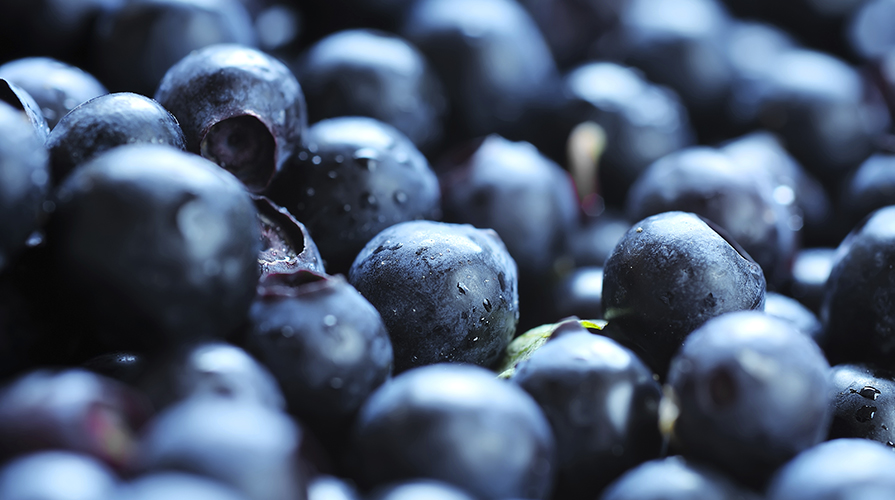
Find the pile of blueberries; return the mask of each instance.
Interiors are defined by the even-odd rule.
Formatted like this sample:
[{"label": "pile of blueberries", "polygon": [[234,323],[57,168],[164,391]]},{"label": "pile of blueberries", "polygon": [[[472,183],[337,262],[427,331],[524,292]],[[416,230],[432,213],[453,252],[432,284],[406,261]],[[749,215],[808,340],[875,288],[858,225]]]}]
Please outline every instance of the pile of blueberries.
[{"label": "pile of blueberries", "polygon": [[0,13],[0,500],[895,500],[895,134],[895,0],[11,0]]}]

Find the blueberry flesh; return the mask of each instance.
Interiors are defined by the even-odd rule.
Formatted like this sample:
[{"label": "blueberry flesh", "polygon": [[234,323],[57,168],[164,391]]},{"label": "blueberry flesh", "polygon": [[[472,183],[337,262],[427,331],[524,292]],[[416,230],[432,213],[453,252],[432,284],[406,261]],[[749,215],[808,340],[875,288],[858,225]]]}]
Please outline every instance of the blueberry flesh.
[{"label": "blueberry flesh", "polygon": [[892,401],[895,396],[895,373],[863,364],[842,364],[833,367],[831,373],[831,383],[835,392],[833,403],[833,420],[828,439],[843,438],[863,438],[877,441],[895,448],[895,406]]},{"label": "blueberry flesh", "polygon": [[651,370],[630,351],[607,337],[591,334],[582,327],[580,332],[567,333],[557,338],[552,338],[529,358],[518,365],[511,379],[532,396],[542,409],[550,423],[556,438],[559,471],[554,494],[561,498],[593,498],[608,484],[626,470],[642,462],[660,456],[661,440],[658,425],[658,411],[661,389]]},{"label": "blueberry flesh", "polygon": [[88,325],[104,352],[123,349],[140,351],[160,349],[201,339],[223,338],[244,321],[253,297],[259,274],[260,233],[252,200],[238,180],[209,161],[164,145],[130,145],[112,149],[83,165],[70,175],[57,192],[57,208],[49,222],[47,238],[54,270],[60,278],[60,293],[70,292],[66,300],[70,302],[69,320]]},{"label": "blueberry flesh", "polygon": [[51,132],[47,142],[50,156],[53,185],[58,185],[77,167],[103,152],[118,146],[129,144],[165,144],[184,150],[185,142],[183,133],[175,117],[157,102],[147,97],[132,93],[112,93],[93,98],[77,106],[62,118]]},{"label": "blueberry flesh", "polygon": [[781,468],[775,476],[767,491],[767,500],[835,500],[849,498],[889,498],[895,486],[895,476],[891,472],[895,467],[895,456],[889,447],[873,441],[864,439],[844,438],[822,443],[800,454]]},{"label": "blueberry flesh", "polygon": [[192,52],[167,70],[154,97],[176,117],[184,131],[187,150],[201,155],[234,174],[253,192],[259,192],[265,188],[273,176],[301,142],[307,126],[307,114],[304,96],[297,80],[290,70],[277,59],[258,50],[239,44],[217,44]]},{"label": "blueberry flesh", "polygon": [[442,86],[422,53],[406,40],[380,31],[364,29],[338,31],[322,39],[307,49],[293,67],[305,93],[308,104],[308,115],[311,123],[338,116],[368,116],[392,125],[404,134],[422,151],[431,151],[442,139],[447,102]]},{"label": "blueberry flesh", "polygon": [[354,428],[354,441],[357,449],[358,479],[362,487],[369,488],[403,479],[425,477],[450,483],[481,499],[523,498],[544,499],[550,495],[554,471],[554,439],[548,422],[534,400],[514,384],[497,379],[492,372],[470,365],[439,364],[414,369],[400,375],[373,394],[363,407]]},{"label": "blueberry flesh", "polygon": [[677,413],[671,428],[673,442],[689,457],[709,462],[747,484],[760,488],[774,471],[797,454],[823,441],[828,433],[831,418],[830,403],[833,395],[828,382],[830,366],[815,342],[786,321],[758,311],[737,311],[711,319],[689,336],[672,362],[666,387],[669,414]]},{"label": "blueberry flesh", "polygon": [[823,346],[834,365],[844,362],[862,362],[879,363],[882,368],[895,369],[892,359],[895,354],[895,313],[890,305],[895,298],[895,286],[890,279],[890,268],[895,262],[895,231],[895,207],[885,207],[873,213],[842,242],[837,250],[833,267],[826,284],[826,290],[820,316],[825,328],[825,342]]},{"label": "blueberry flesh", "polygon": [[304,498],[306,482],[302,469],[300,450],[304,438],[302,429],[284,413],[254,403],[218,398],[193,398],[169,408],[158,415],[149,424],[142,438],[139,468],[141,472],[176,470],[205,476],[221,482],[239,491],[250,500],[275,500],[287,498]]},{"label": "blueberry flesh", "polygon": [[108,12],[99,18],[94,32],[93,73],[113,91],[129,91],[151,96],[170,67],[192,52],[214,44],[237,44],[255,47],[257,37],[245,6],[238,0],[138,0],[125,2],[122,8]]},{"label": "blueberry flesh", "polygon": [[632,226],[606,261],[603,285],[603,318],[622,330],[626,343],[632,344],[639,356],[661,376],[665,374],[671,359],[689,333],[699,327],[709,319],[727,312],[742,310],[763,309],[766,291],[765,279],[760,266],[735,247],[695,214],[682,212],[667,212],[644,219]]},{"label": "blueberry flesh", "polygon": [[464,225],[424,221],[412,221],[394,225],[379,233],[361,251],[350,270],[349,281],[380,313],[389,333],[394,351],[394,368],[396,373],[415,367],[440,362],[459,362],[489,366],[497,361],[514,335],[519,316],[517,274],[516,265],[496,233]]},{"label": "blueberry flesh", "polygon": [[197,475],[171,471],[146,474],[139,477],[124,485],[121,489],[129,499],[137,500],[248,500],[246,496],[238,491],[219,482]]},{"label": "blueberry flesh", "polygon": [[680,456],[671,456],[666,458],[649,461],[630,469],[603,491],[598,500],[726,500],[733,499],[744,500],[754,498],[723,474],[704,465],[687,460]]},{"label": "blueberry flesh", "polygon": [[298,221],[286,209],[275,204],[265,196],[253,196],[261,228],[262,249],[258,257],[261,268],[261,282],[267,276],[273,274],[289,274],[304,270],[320,273],[324,273],[324,263],[316,244],[309,234],[306,226]]},{"label": "blueberry flesh", "polygon": [[149,417],[150,409],[148,402],[139,392],[113,380],[82,369],[68,369],[56,371],[40,369],[27,372],[7,382],[0,393],[0,456],[6,459],[27,453],[51,449],[64,450],[88,455],[118,470],[128,470],[136,457],[136,434]]},{"label": "blueberry flesh", "polygon": [[626,214],[630,220],[638,220],[654,214],[675,210],[688,211],[709,219],[725,230],[761,267],[769,283],[775,285],[785,282],[789,275],[789,264],[796,250],[796,233],[789,224],[792,213],[791,208],[774,200],[774,186],[770,170],[745,168],[728,155],[714,148],[697,146],[678,151],[666,156],[649,166],[632,186],[626,201]]},{"label": "blueberry flesh", "polygon": [[3,189],[0,193],[0,269],[7,269],[12,262],[25,248],[29,235],[38,228],[43,219],[43,204],[47,196],[49,185],[48,153],[41,138],[29,125],[26,118],[11,106],[0,102],[0,175],[2,179]]},{"label": "blueberry flesh", "polygon": [[51,130],[63,116],[80,103],[109,92],[96,78],[78,67],[48,57],[27,57],[7,62],[0,67],[0,77],[12,82],[19,86],[29,93],[38,105]]},{"label": "blueberry flesh", "polygon": [[58,450],[54,450],[24,455],[6,463],[0,471],[0,498],[7,500],[24,500],[29,499],[52,500],[97,500],[114,498],[118,488],[118,481],[113,471],[100,462],[86,455]]},{"label": "blueberry flesh", "polygon": [[390,339],[378,311],[341,276],[325,276],[306,272],[298,274],[292,287],[263,286],[249,313],[249,329],[244,340],[247,349],[274,374],[285,395],[289,410],[316,431],[344,430],[349,419],[354,416],[365,399],[389,378],[392,369],[393,355]]},{"label": "blueberry flesh", "polygon": [[326,262],[327,271],[332,274],[346,273],[357,255],[368,241],[384,229],[399,222],[421,219],[437,219],[440,215],[441,198],[438,181],[426,159],[407,137],[390,125],[369,117],[336,117],[318,122],[309,128],[305,141],[308,146],[289,159],[271,183],[265,194],[281,205],[307,226]]}]

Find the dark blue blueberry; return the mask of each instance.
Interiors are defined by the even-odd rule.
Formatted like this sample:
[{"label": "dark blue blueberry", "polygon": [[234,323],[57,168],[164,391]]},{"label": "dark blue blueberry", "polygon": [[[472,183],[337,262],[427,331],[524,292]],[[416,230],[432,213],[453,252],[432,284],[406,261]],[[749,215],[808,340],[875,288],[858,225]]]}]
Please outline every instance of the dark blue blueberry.
[{"label": "dark blue blueberry", "polygon": [[602,267],[617,244],[630,228],[632,223],[618,210],[607,209],[596,215],[586,215],[576,231],[572,235],[571,254],[575,267]]},{"label": "dark blue blueberry", "polygon": [[846,214],[843,222],[847,231],[853,228],[866,217],[874,211],[889,205],[895,205],[895,154],[884,152],[879,152],[869,157],[854,170],[843,187],[839,202],[840,210]]},{"label": "dark blue blueberry", "polygon": [[206,476],[234,488],[251,500],[278,500],[304,497],[307,481],[304,475],[300,453],[304,437],[302,429],[286,414],[255,403],[218,398],[190,398],[158,414],[148,425],[140,444],[139,467],[142,472],[176,470]]},{"label": "dark blue blueberry", "polygon": [[796,250],[796,231],[790,224],[790,219],[794,213],[791,204],[783,204],[775,198],[775,179],[769,168],[743,166],[721,150],[697,145],[666,156],[654,163],[639,177],[630,190],[626,204],[626,214],[630,220],[638,220],[651,215],[674,210],[693,212],[717,224],[761,266],[769,283],[778,287],[788,279],[790,262]]},{"label": "dark blue blueberry", "polygon": [[137,0],[124,2],[123,6],[100,17],[95,28],[92,72],[113,91],[129,91],[151,96],[169,68],[193,51],[215,44],[229,43],[254,46],[257,38],[248,12],[240,0]]},{"label": "dark blue blueberry", "polygon": [[766,290],[764,275],[759,265],[740,251],[694,213],[668,212],[642,220],[630,228],[608,259],[604,268],[603,295],[603,317],[613,326],[621,329],[626,342],[661,376],[665,374],[671,359],[689,333],[699,327],[709,319],[727,312],[763,308]]},{"label": "dark blue blueberry", "polygon": [[307,124],[305,100],[300,85],[289,69],[275,58],[255,49],[235,44],[219,44],[190,53],[167,71],[155,95],[157,100],[177,117],[185,133],[187,149],[213,161],[239,178],[250,190],[258,192],[264,189],[289,156],[301,145]]},{"label": "dark blue blueberry", "polygon": [[500,133],[515,124],[538,95],[557,84],[558,74],[550,49],[529,13],[514,0],[422,0],[414,3],[407,13],[399,33],[422,51],[431,63],[446,89],[450,104],[448,144],[494,132]]},{"label": "dark blue blueberry", "polygon": [[658,422],[658,411],[661,389],[651,370],[630,351],[607,337],[592,334],[580,326],[580,331],[566,333],[559,337],[554,336],[526,360],[519,363],[510,379],[531,395],[543,410],[552,427],[557,442],[558,476],[555,492],[558,498],[593,498],[608,484],[626,470],[644,461],[658,457],[662,445]]},{"label": "dark blue blueberry", "polygon": [[245,347],[273,373],[284,393],[289,410],[317,432],[337,430],[341,433],[367,397],[389,378],[392,370],[393,352],[388,334],[378,311],[341,276],[326,276],[302,271],[288,284],[274,284],[275,274],[264,282],[249,314],[249,327],[244,340]]},{"label": "dark blue blueberry", "polygon": [[28,57],[7,62],[0,67],[0,77],[12,82],[21,87],[32,96],[39,107],[50,129],[67,113],[77,105],[95,97],[108,93],[106,89],[96,78],[79,68],[51,58],[43,57]]},{"label": "dark blue blueberry", "polygon": [[737,311],[711,319],[689,336],[673,360],[667,377],[666,396],[662,403],[662,428],[671,434],[672,444],[686,456],[705,461],[759,489],[775,470],[800,452],[818,444],[826,438],[830,426],[832,391],[828,380],[830,367],[816,343],[789,322],[758,311]]},{"label": "dark blue blueberry", "polygon": [[822,443],[801,453],[780,469],[767,490],[767,500],[834,500],[872,498],[877,499],[891,498],[892,492],[895,488],[895,475],[891,474],[895,467],[895,454],[890,447],[869,440],[868,439],[837,439]]},{"label": "dark blue blueberry", "polygon": [[248,194],[236,178],[205,159],[164,145],[129,145],[111,149],[76,169],[57,191],[56,210],[48,225],[48,245],[52,248],[50,262],[58,277],[59,293],[67,295],[62,305],[70,308],[70,321],[84,322],[100,343],[101,351],[159,349],[200,339],[223,338],[244,321],[254,295],[259,273],[260,234],[257,213]]},{"label": "dark blue blueberry", "polygon": [[792,281],[789,286],[789,294],[814,312],[819,315],[826,287],[826,283],[832,270],[835,260],[836,248],[806,248],[796,253],[792,268]]},{"label": "dark blue blueberry", "polygon": [[26,455],[5,463],[0,472],[0,497],[4,500],[104,500],[117,497],[118,480],[114,473],[103,464],[88,456],[65,451],[53,450]]},{"label": "dark blue blueberry", "polygon": [[18,255],[25,250],[28,238],[43,223],[44,206],[49,188],[49,178],[48,155],[44,142],[29,124],[27,118],[10,105],[0,102],[0,172],[3,188],[0,192],[0,269],[7,269]]},{"label": "dark blue blueberry", "polygon": [[833,266],[825,286],[825,293],[820,315],[825,329],[825,342],[823,346],[834,365],[844,362],[864,362],[879,363],[882,368],[895,369],[893,358],[895,351],[895,284],[892,279],[891,271],[895,261],[895,207],[890,206],[877,210],[852,231],[836,250]]},{"label": "dark blue blueberry", "polygon": [[338,116],[369,116],[393,126],[403,133],[422,151],[432,150],[442,139],[447,103],[442,87],[426,59],[418,49],[402,38],[382,32],[366,29],[355,29],[333,33],[308,48],[296,62],[294,69],[304,91],[308,105],[308,116],[311,123]]},{"label": "dark blue blueberry", "polygon": [[305,140],[307,146],[288,159],[265,193],[307,226],[324,259],[328,273],[346,273],[357,254],[369,240],[382,230],[396,223],[410,220],[439,218],[441,198],[438,181],[427,160],[406,136],[392,126],[369,117],[339,117],[318,122],[309,128]]},{"label": "dark blue blueberry", "polygon": [[130,500],[247,500],[246,496],[220,482],[196,475],[179,472],[168,471],[146,474],[138,477],[122,486],[119,490],[121,497]]},{"label": "dark blue blueberry", "polygon": [[544,499],[549,497],[555,472],[555,443],[548,421],[533,399],[515,384],[497,379],[492,372],[472,365],[438,364],[414,369],[400,375],[374,393],[363,406],[355,426],[354,440],[357,452],[357,477],[363,487],[370,488],[400,480],[424,477],[447,482],[482,500],[514,498]]},{"label": "dark blue blueberry", "polygon": [[859,4],[850,17],[845,33],[852,51],[863,60],[871,61],[880,59],[895,47],[895,39],[886,27],[895,21],[895,3],[887,0],[870,0],[863,2],[844,2]]},{"label": "dark blue blueberry", "polygon": [[560,279],[552,291],[552,303],[553,316],[563,318],[573,316],[590,319],[598,319],[603,316],[602,301],[603,279],[603,267],[578,267]]},{"label": "dark blue blueberry", "polygon": [[175,117],[157,102],[145,96],[126,92],[101,95],[80,104],[62,118],[50,134],[47,143],[50,154],[50,162],[53,184],[58,185],[77,167],[103,152],[118,146],[129,144],[165,144],[184,150],[185,146],[184,135]]},{"label": "dark blue blueberry", "polygon": [[863,364],[843,364],[832,367],[831,381],[835,394],[833,401],[833,420],[828,439],[843,438],[862,438],[874,440],[895,448],[895,373]]},{"label": "dark blue blueberry", "polygon": [[0,455],[5,459],[26,453],[50,449],[65,450],[89,455],[117,469],[128,470],[136,457],[137,432],[150,416],[150,406],[142,394],[118,382],[82,369],[70,369],[55,371],[41,369],[25,373],[6,383],[0,393]]},{"label": "dark blue blueberry", "polygon": [[749,494],[726,476],[706,465],[687,460],[680,456],[671,456],[666,458],[649,461],[630,469],[603,491],[598,500],[758,500],[758,496]]},{"label": "dark blue blueberry", "polygon": [[349,480],[329,475],[318,475],[310,478],[307,490],[307,500],[361,500],[361,496],[353,482]]},{"label": "dark blue blueberry", "polygon": [[798,329],[819,343],[822,343],[821,337],[823,332],[822,324],[816,315],[809,309],[793,298],[776,292],[767,292],[764,311],[769,315],[789,321]]},{"label": "dark blue blueberry", "polygon": [[430,500],[474,500],[474,497],[450,484],[429,479],[412,479],[395,483],[378,488],[368,497],[372,500],[410,500],[416,498]]},{"label": "dark blue blueberry", "polygon": [[495,231],[478,229],[473,226],[426,221],[411,221],[390,226],[373,238],[358,255],[349,273],[349,281],[381,314],[393,344],[395,372],[400,372],[412,367],[441,362],[461,362],[489,366],[497,361],[514,335],[519,317],[517,268],[515,263]]}]

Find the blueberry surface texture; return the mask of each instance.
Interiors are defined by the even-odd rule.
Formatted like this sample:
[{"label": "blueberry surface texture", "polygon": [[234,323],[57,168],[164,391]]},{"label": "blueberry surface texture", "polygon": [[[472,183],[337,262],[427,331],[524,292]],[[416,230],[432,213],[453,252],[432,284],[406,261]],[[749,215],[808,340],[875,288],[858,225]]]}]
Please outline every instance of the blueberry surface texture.
[{"label": "blueberry surface texture", "polygon": [[895,396],[895,374],[886,370],[882,370],[866,364],[841,364],[833,367],[831,373],[831,383],[835,392],[833,402],[833,418],[829,439],[844,438],[864,438],[880,442],[895,448],[895,405],[891,402]]},{"label": "blueberry surface texture", "polygon": [[60,292],[69,292],[70,320],[87,326],[105,352],[121,349],[142,351],[160,349],[202,339],[223,338],[244,321],[254,295],[259,273],[260,237],[256,210],[248,193],[236,178],[205,159],[165,145],[130,145],[114,148],[76,169],[57,191],[55,212],[49,223],[47,240],[51,248],[51,264],[60,277]]},{"label": "blueberry surface texture", "polygon": [[395,373],[414,367],[441,362],[459,362],[490,366],[498,360],[515,333],[519,317],[517,273],[516,264],[495,232],[464,225],[425,221],[412,221],[394,225],[376,235],[358,255],[349,273],[349,281],[381,314],[391,339],[394,351]]},{"label": "blueberry surface texture", "polygon": [[520,498],[544,499],[549,497],[555,472],[555,443],[548,421],[532,398],[516,385],[496,378],[492,372],[472,365],[438,364],[413,369],[397,376],[371,396],[362,409],[355,426],[354,437],[358,459],[357,478],[362,487],[369,488],[404,479],[424,477],[447,482],[480,499]]},{"label": "blueberry surface texture", "polygon": [[543,410],[551,425],[556,438],[559,473],[554,494],[559,498],[593,498],[608,484],[626,470],[642,462],[659,456],[661,444],[658,422],[658,411],[661,389],[651,370],[630,351],[608,337],[592,334],[581,326],[579,331],[564,333],[549,340],[528,359],[519,363],[510,379],[531,395]]},{"label": "blueberry surface texture", "polygon": [[746,254],[740,251],[694,213],[667,212],[644,219],[630,228],[606,261],[603,284],[603,317],[613,326],[621,329],[624,342],[632,345],[639,356],[661,376],[665,374],[671,359],[689,333],[699,327],[709,319],[727,312],[763,308],[766,291],[766,283],[761,267]]},{"label": "blueberry surface texture", "polygon": [[53,184],[58,186],[75,168],[103,152],[118,146],[130,144],[162,144],[185,150],[184,136],[176,118],[156,101],[138,94],[123,92],[102,95],[82,103],[65,115],[50,133],[47,143],[49,149]]},{"label": "blueberry surface texture", "polygon": [[305,136],[306,147],[287,160],[266,191],[267,196],[285,208],[307,227],[326,263],[327,272],[332,274],[347,273],[354,259],[368,241],[381,231],[396,223],[420,219],[438,219],[441,214],[441,197],[438,181],[426,158],[402,132],[387,124],[370,117],[338,117],[321,121],[311,126]]},{"label": "blueberry surface texture", "polygon": [[831,419],[832,390],[829,384],[829,365],[815,342],[788,322],[759,311],[737,311],[713,318],[691,334],[673,360],[666,384],[662,427],[671,433],[672,442],[686,456],[709,462],[732,476],[756,488],[761,488],[777,468],[796,455],[826,439]]},{"label": "blueberry surface texture", "polygon": [[232,173],[254,192],[263,190],[293,151],[300,145],[307,126],[307,114],[304,96],[296,78],[282,62],[259,50],[240,44],[216,44],[190,53],[167,70],[154,97],[177,118],[184,132],[187,150],[199,154]]}]

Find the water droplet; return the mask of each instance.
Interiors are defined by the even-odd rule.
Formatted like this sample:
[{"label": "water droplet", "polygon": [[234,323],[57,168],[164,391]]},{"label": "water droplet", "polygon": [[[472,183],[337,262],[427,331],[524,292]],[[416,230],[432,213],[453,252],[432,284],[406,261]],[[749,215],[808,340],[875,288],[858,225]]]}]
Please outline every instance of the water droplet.
[{"label": "water droplet", "polygon": [[338,173],[334,170],[332,170],[328,172],[327,175],[330,179],[335,179],[338,177]]},{"label": "water droplet", "polygon": [[858,392],[862,397],[873,400],[876,400],[880,394],[879,390],[871,386],[866,386]]},{"label": "water droplet", "polygon": [[363,168],[370,171],[375,170],[379,156],[377,150],[370,148],[361,148],[355,152],[353,157],[357,164]]},{"label": "water droplet", "polygon": [[383,223],[386,221],[386,217],[384,215],[381,215],[377,216],[377,222],[382,223]]},{"label": "water droplet", "polygon": [[312,157],[311,161],[314,165],[318,165],[322,163],[322,158],[319,156],[316,155]]},{"label": "water droplet", "polygon": [[469,290],[467,286],[461,282],[460,281],[457,285],[458,289],[459,289],[460,293],[465,295]]},{"label": "water droplet", "polygon": [[318,147],[316,143],[309,143],[307,148],[311,153],[315,153],[318,151]]},{"label": "water droplet", "polygon": [[304,151],[300,151],[298,155],[299,160],[304,161],[306,161],[308,158],[308,153]]},{"label": "water droplet", "polygon": [[309,187],[306,191],[307,196],[311,197],[315,195],[315,190],[313,187]]},{"label": "water droplet", "polygon": [[483,302],[483,305],[487,313],[492,311],[492,305],[489,299],[485,298]]},{"label": "water droplet", "polygon": [[344,204],[342,208],[342,211],[346,213],[350,212],[352,207],[348,204]]},{"label": "water droplet", "polygon": [[374,195],[367,193],[366,195],[362,195],[362,203],[366,206],[374,208],[378,206],[378,200]]},{"label": "water droplet", "polygon": [[403,204],[407,202],[408,198],[407,194],[402,191],[399,190],[394,193],[394,198],[395,202],[399,204]]},{"label": "water droplet", "polygon": [[334,159],[335,163],[340,164],[344,162],[344,157],[341,155],[336,155]]},{"label": "water droplet", "polygon": [[877,410],[877,408],[873,406],[868,406],[866,405],[858,409],[855,413],[855,417],[858,422],[867,422],[873,418]]},{"label": "water droplet", "polygon": [[886,444],[891,447],[895,447],[895,443],[894,443],[891,441],[887,441],[887,443]]},{"label": "water droplet", "polygon": [[324,317],[323,320],[324,325],[330,327],[335,326],[337,323],[337,318],[333,315],[329,314]]}]

